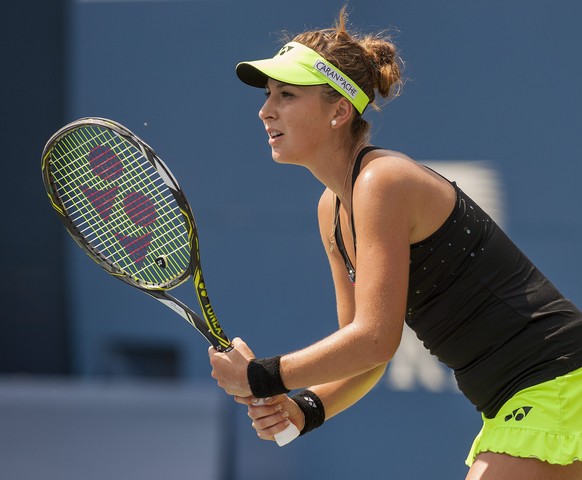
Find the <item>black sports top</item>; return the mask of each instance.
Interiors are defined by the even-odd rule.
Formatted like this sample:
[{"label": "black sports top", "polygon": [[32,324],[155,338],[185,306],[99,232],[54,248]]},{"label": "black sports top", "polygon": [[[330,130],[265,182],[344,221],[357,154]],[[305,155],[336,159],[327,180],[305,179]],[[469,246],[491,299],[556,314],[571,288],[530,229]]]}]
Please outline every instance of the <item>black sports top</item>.
[{"label": "black sports top", "polygon": [[[488,418],[494,417],[504,403],[520,390],[565,374],[582,366],[582,312],[566,299],[514,244],[485,212],[452,182],[456,192],[456,204],[450,216],[438,230],[424,241],[410,245],[410,269],[406,321],[429,351],[453,370],[460,390]],[[351,279],[355,283],[355,269],[350,262],[342,240],[338,217],[335,233],[338,248],[345,261]],[[369,147],[360,153],[354,167],[352,187],[358,177],[363,156],[375,147]],[[339,201],[336,201],[336,216],[339,212]]]}]

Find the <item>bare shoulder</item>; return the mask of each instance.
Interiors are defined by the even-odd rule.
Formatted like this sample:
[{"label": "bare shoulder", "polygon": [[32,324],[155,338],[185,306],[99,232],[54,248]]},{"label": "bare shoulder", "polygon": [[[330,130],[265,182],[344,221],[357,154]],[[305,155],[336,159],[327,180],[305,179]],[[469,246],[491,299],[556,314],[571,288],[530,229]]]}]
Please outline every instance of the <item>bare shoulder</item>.
[{"label": "bare shoulder", "polygon": [[405,154],[389,150],[376,150],[367,154],[364,159],[354,189],[354,202],[362,204],[362,201],[366,204],[371,201],[387,200],[409,201],[416,191],[420,190],[423,178],[426,174],[421,166]]},{"label": "bare shoulder", "polygon": [[415,179],[421,179],[426,173],[424,168],[411,158],[403,153],[391,150],[376,150],[367,154],[362,164],[358,180],[362,179],[365,182],[389,182],[393,184],[412,181]]},{"label": "bare shoulder", "polygon": [[446,180],[404,154],[389,150],[376,150],[369,153],[364,159],[353,193],[354,210],[361,210],[366,216],[365,212],[376,213],[378,218],[390,219],[409,229],[411,243],[425,238],[442,224],[451,212],[455,202],[456,193],[453,186]]},{"label": "bare shoulder", "polygon": [[375,150],[365,156],[355,187],[364,186],[368,188],[376,188],[388,192],[388,187],[394,191],[400,187],[405,189],[414,195],[434,197],[443,194],[449,197],[454,197],[454,189],[449,181],[403,153],[390,150]]}]

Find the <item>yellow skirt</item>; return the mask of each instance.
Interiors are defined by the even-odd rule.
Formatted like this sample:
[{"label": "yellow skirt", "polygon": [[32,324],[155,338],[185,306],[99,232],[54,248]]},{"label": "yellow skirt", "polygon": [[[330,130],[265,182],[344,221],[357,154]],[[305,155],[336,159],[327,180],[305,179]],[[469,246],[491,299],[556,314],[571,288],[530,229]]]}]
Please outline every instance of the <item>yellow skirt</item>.
[{"label": "yellow skirt", "polygon": [[534,458],[553,464],[568,465],[577,460],[582,461],[582,368],[567,374],[520,391],[504,404],[495,417],[490,419],[483,416],[484,425],[474,441],[465,463],[470,467],[478,454],[482,452],[504,453],[515,457]]}]

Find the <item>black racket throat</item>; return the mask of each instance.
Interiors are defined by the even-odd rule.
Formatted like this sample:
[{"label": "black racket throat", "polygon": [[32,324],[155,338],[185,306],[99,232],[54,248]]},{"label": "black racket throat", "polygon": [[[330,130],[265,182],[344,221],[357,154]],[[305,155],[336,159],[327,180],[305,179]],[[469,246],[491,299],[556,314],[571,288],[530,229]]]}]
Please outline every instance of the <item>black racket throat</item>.
[{"label": "black racket throat", "polygon": [[[183,318],[205,336],[213,347],[220,352],[229,352],[233,348],[222,330],[214,316],[214,323],[208,320],[204,320],[184,303],[162,290],[149,290],[145,292],[165,305]],[[209,323],[214,326],[212,330],[208,326]]]}]

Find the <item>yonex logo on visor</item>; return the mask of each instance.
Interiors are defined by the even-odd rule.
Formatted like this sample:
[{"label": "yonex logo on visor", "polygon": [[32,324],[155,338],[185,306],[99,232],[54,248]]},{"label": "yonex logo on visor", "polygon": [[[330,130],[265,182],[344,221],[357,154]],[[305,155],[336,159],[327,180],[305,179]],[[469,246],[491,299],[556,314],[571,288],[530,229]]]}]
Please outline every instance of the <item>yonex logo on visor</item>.
[{"label": "yonex logo on visor", "polygon": [[292,49],[293,49],[293,46],[287,45],[285,45],[285,46],[281,48],[277,55],[283,55]]},{"label": "yonex logo on visor", "polygon": [[290,42],[282,47],[273,58],[269,59],[247,62],[242,62],[237,65],[237,74],[243,82],[256,87],[264,87],[268,78],[293,85],[318,85],[327,84],[351,102],[360,114],[364,111],[369,102],[369,98],[355,82],[315,51],[299,42]]},{"label": "yonex logo on visor", "polygon": [[333,82],[337,85],[346,93],[353,99],[354,99],[357,94],[357,90],[342,74],[335,70],[329,65],[320,60],[319,60],[314,64],[314,68],[326,76],[329,80]]}]

